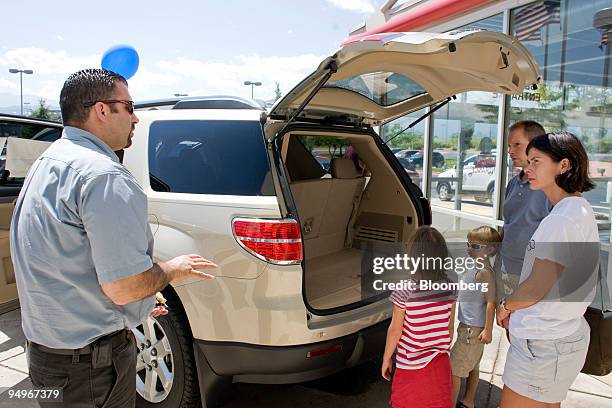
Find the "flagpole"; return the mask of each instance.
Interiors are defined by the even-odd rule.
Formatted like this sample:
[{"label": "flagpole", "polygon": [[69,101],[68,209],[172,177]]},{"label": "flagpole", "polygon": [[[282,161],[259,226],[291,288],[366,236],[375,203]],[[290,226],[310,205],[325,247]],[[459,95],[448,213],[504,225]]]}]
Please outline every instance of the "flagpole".
[{"label": "flagpole", "polygon": [[568,30],[567,28],[568,24],[569,4],[570,0],[565,0],[565,9],[563,14],[562,39],[561,62],[560,79],[560,83],[562,87],[562,110],[565,110],[566,100],[566,91],[565,80],[564,76],[567,48],[567,34]]},{"label": "flagpole", "polygon": [[545,28],[545,32],[544,53],[544,66],[543,79],[545,83],[547,79],[548,54],[548,50],[549,34],[549,24],[546,24]]},{"label": "flagpole", "polygon": [[608,103],[607,98],[608,78],[609,72],[609,60],[611,49],[611,45],[608,36],[612,29],[612,11],[609,9],[602,9],[595,14],[594,19],[594,27],[601,31],[600,49],[604,52],[603,61],[602,92],[602,108],[600,116],[600,136],[602,141],[606,134],[605,121],[608,112],[607,107]]}]

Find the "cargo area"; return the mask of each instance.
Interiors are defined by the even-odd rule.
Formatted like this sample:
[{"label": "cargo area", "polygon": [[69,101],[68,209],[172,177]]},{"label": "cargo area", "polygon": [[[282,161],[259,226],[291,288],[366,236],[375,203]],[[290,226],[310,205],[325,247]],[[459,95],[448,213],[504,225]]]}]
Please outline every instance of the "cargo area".
[{"label": "cargo area", "polygon": [[369,282],[371,266],[364,256],[364,249],[371,243],[396,243],[404,241],[418,227],[414,205],[405,189],[371,136],[316,136],[292,134],[284,140],[282,155],[290,178],[289,184],[298,213],[304,246],[304,288],[305,298],[311,307],[318,310],[325,310],[350,305],[358,307],[361,302],[375,295],[369,286],[363,288],[364,282]]}]

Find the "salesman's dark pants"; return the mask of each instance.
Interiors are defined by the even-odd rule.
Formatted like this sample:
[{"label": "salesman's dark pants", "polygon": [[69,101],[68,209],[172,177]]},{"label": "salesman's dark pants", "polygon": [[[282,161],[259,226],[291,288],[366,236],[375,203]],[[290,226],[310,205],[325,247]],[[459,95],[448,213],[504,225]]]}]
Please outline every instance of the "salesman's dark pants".
[{"label": "salesman's dark pants", "polygon": [[40,407],[85,407],[89,408],[94,407],[114,408],[134,407],[135,403],[136,382],[136,348],[133,334],[128,330],[123,330],[113,334],[105,336],[82,349],[73,351],[51,349],[32,343],[28,343],[29,366],[30,378],[35,388],[58,388],[63,389],[63,402],[39,401]]}]

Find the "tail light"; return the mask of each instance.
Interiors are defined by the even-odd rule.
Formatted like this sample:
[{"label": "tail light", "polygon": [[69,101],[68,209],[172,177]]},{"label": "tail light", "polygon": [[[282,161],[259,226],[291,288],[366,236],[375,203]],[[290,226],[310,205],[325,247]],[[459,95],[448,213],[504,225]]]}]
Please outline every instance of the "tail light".
[{"label": "tail light", "polygon": [[241,246],[257,257],[268,262],[283,265],[300,263],[302,260],[302,242],[299,224],[294,219],[263,219],[237,218],[233,220],[233,232],[236,239]]}]

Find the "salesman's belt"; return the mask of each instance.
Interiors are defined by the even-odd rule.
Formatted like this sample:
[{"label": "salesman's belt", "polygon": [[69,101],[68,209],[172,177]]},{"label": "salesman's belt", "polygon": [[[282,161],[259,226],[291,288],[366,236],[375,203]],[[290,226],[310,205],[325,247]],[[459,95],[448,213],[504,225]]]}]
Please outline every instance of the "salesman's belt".
[{"label": "salesman's belt", "polygon": [[114,348],[124,343],[131,334],[131,331],[127,329],[123,329],[118,331],[102,336],[91,343],[79,349],[63,349],[51,348],[38,344],[34,342],[28,341],[28,345],[41,351],[52,354],[65,355],[83,355],[90,354],[101,345],[110,345]]}]

